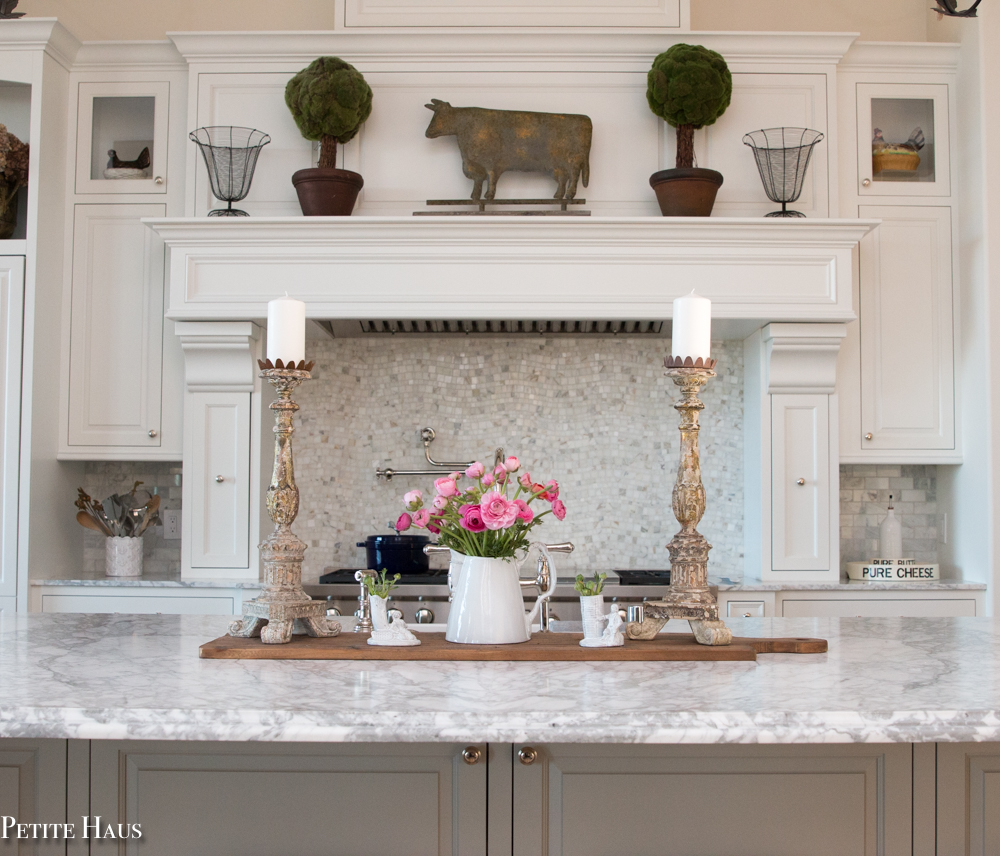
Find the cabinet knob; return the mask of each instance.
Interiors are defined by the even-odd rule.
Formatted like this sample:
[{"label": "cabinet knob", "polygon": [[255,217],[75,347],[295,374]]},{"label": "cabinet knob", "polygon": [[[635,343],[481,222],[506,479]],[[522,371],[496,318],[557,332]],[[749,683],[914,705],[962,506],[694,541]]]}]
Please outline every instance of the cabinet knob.
[{"label": "cabinet knob", "polygon": [[873,435],[870,431],[864,435],[864,439],[868,441],[870,441],[873,439]]},{"label": "cabinet knob", "polygon": [[156,176],[154,179],[154,183],[157,185],[163,185],[164,183],[164,178],[161,176]]},{"label": "cabinet knob", "polygon": [[520,749],[518,753],[518,758],[523,765],[530,765],[534,763],[538,756],[537,750],[529,746],[527,746]]},{"label": "cabinet knob", "polygon": [[800,486],[804,486],[806,484],[806,480],[804,478],[801,478],[797,479],[796,484]]},{"label": "cabinet knob", "polygon": [[470,765],[474,765],[478,763],[482,756],[481,750],[475,746],[467,746],[462,752],[462,757],[465,763]]},{"label": "cabinet knob", "polygon": [[158,434],[157,430],[153,429],[149,429],[147,433],[150,438],[155,438]]},{"label": "cabinet knob", "polygon": [[218,483],[222,483],[225,481],[225,477],[222,475],[217,475],[214,480]]},{"label": "cabinet knob", "polygon": [[750,612],[745,612],[744,614],[743,612],[743,617],[747,618],[752,617]]},{"label": "cabinet knob", "polygon": [[862,182],[862,186],[867,187],[871,186],[871,180],[867,178],[864,178]]}]

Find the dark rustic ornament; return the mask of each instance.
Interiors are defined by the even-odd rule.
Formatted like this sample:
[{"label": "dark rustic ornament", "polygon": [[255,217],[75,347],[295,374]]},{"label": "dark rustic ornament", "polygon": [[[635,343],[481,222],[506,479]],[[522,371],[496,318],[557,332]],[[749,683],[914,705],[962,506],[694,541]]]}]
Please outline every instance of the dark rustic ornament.
[{"label": "dark rustic ornament", "polygon": [[23,17],[26,14],[22,12],[14,12],[13,10],[17,7],[19,0],[0,0],[0,19],[15,19]]},{"label": "dark rustic ornament", "polygon": [[483,183],[487,183],[485,200],[494,200],[499,177],[506,171],[540,172],[552,177],[558,185],[554,198],[560,200],[574,199],[579,181],[587,188],[589,181],[589,156],[592,138],[592,122],[586,115],[499,110],[475,107],[454,107],[447,102],[432,99],[426,106],[434,115],[425,133],[428,138],[457,135],[465,175],[475,181],[471,199],[478,201],[483,197]]},{"label": "dark rustic ornament", "polygon": [[944,17],[956,17],[969,18],[978,17],[976,12],[977,8],[980,4],[981,0],[977,0],[968,8],[964,10],[959,10],[956,0],[935,0],[935,6],[930,8],[938,14],[938,20]]}]

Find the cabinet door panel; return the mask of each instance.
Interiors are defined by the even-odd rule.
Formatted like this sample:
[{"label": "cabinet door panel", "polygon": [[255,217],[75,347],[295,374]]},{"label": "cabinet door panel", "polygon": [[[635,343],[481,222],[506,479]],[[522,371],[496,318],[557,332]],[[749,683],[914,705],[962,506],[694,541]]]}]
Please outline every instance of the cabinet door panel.
[{"label": "cabinet door panel", "polygon": [[950,209],[942,207],[899,207],[859,206],[860,217],[882,219],[881,226],[862,240],[860,296],[862,426],[863,450],[942,450],[955,448],[952,262]]},{"label": "cabinet door panel", "polygon": [[782,601],[782,617],[924,617],[975,616],[977,612],[975,599],[930,600],[901,598],[893,600],[835,600],[803,599]]},{"label": "cabinet door panel", "polygon": [[233,597],[179,597],[148,595],[41,595],[42,613],[81,613],[168,614],[233,615],[239,612],[239,605]]},{"label": "cabinet door panel", "polygon": [[[5,739],[0,742],[0,814],[14,816],[21,823],[66,823],[66,741],[53,739],[37,740]],[[0,851],[7,856],[55,856],[66,853],[66,840],[8,840],[0,842]]]},{"label": "cabinet door panel", "polygon": [[971,856],[992,856],[1000,852],[1000,745],[993,743],[938,743],[937,748],[937,854],[967,854]]},{"label": "cabinet door panel", "polygon": [[192,434],[188,440],[192,463],[187,478],[195,480],[191,494],[192,502],[184,506],[183,530],[189,534],[190,568],[249,568],[250,394],[246,393],[189,393],[184,405],[192,409],[190,419],[185,421]]},{"label": "cabinet door panel", "polygon": [[909,745],[712,747],[551,745],[537,748],[540,757],[530,766],[514,763],[514,856],[545,854],[583,856],[627,853],[639,856],[669,853],[702,856],[736,852],[744,856],[901,856],[910,854],[911,790],[911,750]]},{"label": "cabinet door panel", "polygon": [[772,394],[772,570],[827,570],[830,566],[829,398],[824,395],[792,395]]},{"label": "cabinet door panel", "polygon": [[21,375],[24,284],[24,257],[0,257],[0,597],[15,597],[17,592],[17,550]]},{"label": "cabinet door panel", "polygon": [[[292,851],[299,856],[402,854],[425,856],[486,853],[486,762],[470,765],[461,760],[464,744],[375,745],[210,743],[95,741],[92,745],[91,813],[113,822],[142,823],[142,843],[126,842],[125,854],[207,856],[236,852],[244,856],[271,856]],[[118,852],[118,842],[93,842],[92,854]]]},{"label": "cabinet door panel", "polygon": [[163,245],[139,218],[166,215],[163,204],[81,205],[75,207],[69,386],[69,445],[159,447],[163,316]]}]

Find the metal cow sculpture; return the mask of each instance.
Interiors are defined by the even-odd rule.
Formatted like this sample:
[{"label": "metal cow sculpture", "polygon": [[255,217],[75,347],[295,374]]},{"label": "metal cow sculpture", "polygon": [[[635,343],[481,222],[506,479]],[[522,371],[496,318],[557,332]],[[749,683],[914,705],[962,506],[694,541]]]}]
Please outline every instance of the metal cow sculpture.
[{"label": "metal cow sculpture", "polygon": [[479,201],[482,197],[483,183],[487,181],[486,200],[495,199],[498,178],[506,171],[540,172],[552,176],[558,184],[554,199],[574,199],[580,179],[585,188],[589,182],[589,158],[592,136],[592,121],[584,115],[498,110],[475,107],[453,107],[449,103],[433,99],[425,106],[435,113],[424,135],[429,138],[456,135],[462,157],[464,174],[475,182],[471,199]]}]

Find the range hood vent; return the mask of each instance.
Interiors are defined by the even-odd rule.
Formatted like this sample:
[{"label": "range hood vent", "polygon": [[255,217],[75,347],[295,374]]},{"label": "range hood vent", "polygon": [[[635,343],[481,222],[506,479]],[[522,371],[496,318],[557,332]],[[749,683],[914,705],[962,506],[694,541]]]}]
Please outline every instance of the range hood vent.
[{"label": "range hood vent", "polygon": [[670,328],[664,321],[552,320],[510,320],[506,319],[466,320],[428,320],[371,319],[358,321],[333,321],[322,324],[337,338],[391,335],[420,335],[427,336],[482,335],[517,336],[524,335],[623,336],[640,336],[663,337]]}]

